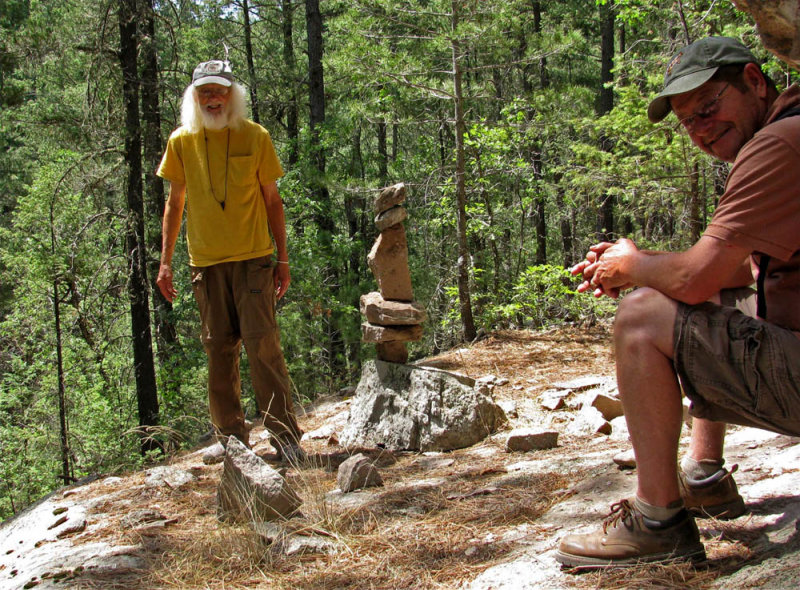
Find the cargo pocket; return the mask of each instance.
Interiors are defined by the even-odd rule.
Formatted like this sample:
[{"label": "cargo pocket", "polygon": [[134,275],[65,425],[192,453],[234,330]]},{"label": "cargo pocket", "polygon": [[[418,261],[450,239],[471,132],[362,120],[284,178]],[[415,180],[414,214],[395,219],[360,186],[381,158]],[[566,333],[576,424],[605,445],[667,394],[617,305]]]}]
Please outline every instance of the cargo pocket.
[{"label": "cargo pocket", "polygon": [[243,338],[250,338],[262,335],[276,329],[275,315],[274,311],[275,305],[273,275],[274,264],[271,256],[264,256],[247,261],[247,291],[242,311],[241,324],[241,333]]},{"label": "cargo pocket", "polygon": [[193,267],[191,269],[191,283],[193,292],[200,316],[201,320],[201,341],[205,343],[210,339],[210,334],[207,322],[209,315],[209,302],[207,290],[206,269]]}]

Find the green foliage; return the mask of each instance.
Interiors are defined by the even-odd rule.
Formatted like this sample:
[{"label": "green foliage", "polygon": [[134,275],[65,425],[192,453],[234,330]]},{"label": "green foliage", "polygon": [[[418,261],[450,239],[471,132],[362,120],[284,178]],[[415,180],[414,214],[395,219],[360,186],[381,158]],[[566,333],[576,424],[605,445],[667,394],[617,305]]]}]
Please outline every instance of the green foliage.
[{"label": "green foliage", "polygon": [[539,265],[526,268],[519,276],[507,298],[500,304],[487,306],[483,319],[488,330],[498,327],[539,329],[566,323],[591,324],[599,319],[612,317],[616,310],[616,303],[606,298],[598,299],[587,293],[578,293],[575,289],[576,279],[563,267],[548,265]]}]

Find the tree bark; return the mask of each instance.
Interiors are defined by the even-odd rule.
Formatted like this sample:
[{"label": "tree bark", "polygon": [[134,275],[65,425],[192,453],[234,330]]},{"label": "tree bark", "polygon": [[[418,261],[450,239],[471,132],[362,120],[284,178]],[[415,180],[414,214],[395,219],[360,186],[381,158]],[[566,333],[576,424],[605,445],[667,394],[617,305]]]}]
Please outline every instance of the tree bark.
[{"label": "tree bark", "polygon": [[378,177],[380,186],[384,187],[388,185],[388,161],[387,138],[387,125],[385,119],[380,119],[377,124],[378,148]]},{"label": "tree bark", "polygon": [[456,160],[455,179],[457,202],[458,286],[460,312],[464,339],[469,342],[476,338],[476,330],[472,311],[470,281],[471,258],[468,246],[467,235],[467,228],[465,170],[465,155],[464,140],[466,133],[463,106],[461,61],[464,57],[458,37],[459,15],[460,8],[459,0],[452,0],[452,52],[454,95]]},{"label": "tree bark", "polygon": [[[597,111],[600,116],[607,114],[613,109],[613,89],[609,86],[613,79],[612,73],[614,56],[614,35],[615,13],[613,0],[608,0],[600,8],[601,42],[601,85]],[[614,217],[615,199],[612,193],[606,193],[601,196],[597,224],[597,237],[599,241],[611,241],[615,239],[615,221]],[[611,140],[603,135],[600,140],[602,150],[610,153],[613,149]]]},{"label": "tree bark", "polygon": [[123,96],[125,112],[125,142],[124,151],[128,172],[125,186],[128,210],[128,221],[126,231],[126,253],[129,265],[128,291],[130,304],[134,365],[142,455],[159,447],[152,435],[152,427],[158,425],[159,411],[152,349],[146,263],[144,220],[144,208],[142,192],[142,145],[139,112],[138,38],[137,21],[139,14],[136,0],[119,0],[120,51],[119,56],[123,78]]},{"label": "tree bark", "polygon": [[155,36],[155,23],[154,0],[143,0],[141,21],[141,59],[142,67],[141,92],[145,166],[147,171],[145,175],[145,203],[149,249],[152,255],[148,257],[148,265],[152,279],[151,287],[155,315],[156,349],[162,373],[165,377],[163,385],[165,394],[176,400],[180,394],[181,382],[175,370],[175,359],[181,349],[171,303],[165,299],[155,282],[159,267],[159,256],[162,243],[162,220],[165,203],[164,181],[154,173],[158,166],[163,152],[158,79],[159,74]]},{"label": "tree bark", "polygon": [[[310,183],[316,203],[314,217],[319,233],[321,245],[325,258],[326,283],[334,290],[338,290],[341,279],[335,265],[333,250],[333,238],[335,231],[335,222],[332,214],[333,210],[326,180],[326,155],[321,139],[321,131],[325,121],[325,91],[324,86],[322,17],[318,0],[306,0],[307,43],[309,66],[309,87],[311,159],[316,169],[314,178],[310,179]],[[335,373],[345,357],[344,344],[339,327],[338,314],[331,314],[328,323],[328,359],[331,371]]]},{"label": "tree bark", "polygon": [[291,0],[282,0],[281,5],[283,40],[283,50],[284,64],[287,69],[290,86],[290,93],[288,103],[286,107],[287,117],[286,115],[287,136],[289,144],[289,152],[287,163],[290,168],[297,164],[299,157],[299,122],[297,80],[296,61],[294,53],[293,32],[293,20],[294,8]]},{"label": "tree bark", "polygon": [[242,7],[244,31],[245,50],[249,82],[249,91],[251,103],[252,119],[255,123],[260,123],[258,96],[251,38],[251,33],[250,10],[248,0],[242,0]]}]

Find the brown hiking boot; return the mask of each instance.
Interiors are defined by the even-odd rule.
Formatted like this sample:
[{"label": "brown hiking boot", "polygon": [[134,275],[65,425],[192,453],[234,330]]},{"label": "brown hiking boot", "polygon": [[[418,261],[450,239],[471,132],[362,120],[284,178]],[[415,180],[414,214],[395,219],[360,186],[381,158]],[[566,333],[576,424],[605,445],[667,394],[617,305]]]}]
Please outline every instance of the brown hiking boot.
[{"label": "brown hiking boot", "polygon": [[691,515],[684,509],[667,521],[657,521],[648,518],[635,509],[630,500],[623,500],[611,506],[611,512],[603,523],[601,532],[582,535],[569,535],[562,539],[555,557],[562,565],[581,570],[626,566],[647,562],[664,562],[678,560],[702,561],[706,559],[704,547],[700,541],[698,529]]},{"label": "brown hiking boot", "polygon": [[725,520],[737,518],[746,512],[745,504],[732,475],[738,468],[738,465],[733,465],[730,471],[722,468],[710,477],[703,480],[691,480],[679,469],[679,481],[681,493],[686,508],[692,515],[702,518],[715,518]]}]

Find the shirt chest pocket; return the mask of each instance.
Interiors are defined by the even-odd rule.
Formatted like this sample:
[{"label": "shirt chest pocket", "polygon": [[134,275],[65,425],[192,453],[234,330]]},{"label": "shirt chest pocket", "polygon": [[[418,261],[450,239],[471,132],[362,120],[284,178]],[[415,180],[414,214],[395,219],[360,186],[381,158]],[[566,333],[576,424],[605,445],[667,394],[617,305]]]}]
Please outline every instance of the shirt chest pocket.
[{"label": "shirt chest pocket", "polygon": [[229,158],[229,182],[232,187],[250,187],[257,184],[256,165],[255,156],[237,156]]}]

